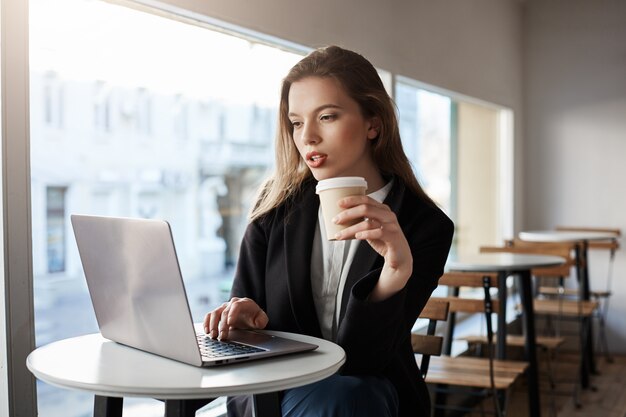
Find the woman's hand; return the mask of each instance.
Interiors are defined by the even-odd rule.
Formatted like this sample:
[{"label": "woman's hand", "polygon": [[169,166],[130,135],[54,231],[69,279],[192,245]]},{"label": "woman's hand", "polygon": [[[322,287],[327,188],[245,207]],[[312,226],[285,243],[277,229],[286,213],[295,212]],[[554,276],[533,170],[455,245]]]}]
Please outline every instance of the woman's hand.
[{"label": "woman's hand", "polygon": [[214,339],[224,340],[228,338],[229,329],[262,329],[266,327],[269,321],[267,314],[260,308],[256,302],[248,298],[241,298],[233,297],[229,302],[225,302],[221,306],[206,314],[204,321],[204,329],[208,336]]},{"label": "woman's hand", "polygon": [[372,301],[381,301],[401,290],[406,284],[412,273],[413,260],[409,245],[399,224],[395,213],[386,205],[378,202],[368,196],[350,196],[339,201],[339,206],[345,209],[335,217],[333,221],[338,224],[348,223],[353,220],[363,219],[360,222],[343,230],[335,236],[338,240],[354,238],[360,240],[366,240],[375,251],[385,258],[385,263],[377,285],[368,298]]}]

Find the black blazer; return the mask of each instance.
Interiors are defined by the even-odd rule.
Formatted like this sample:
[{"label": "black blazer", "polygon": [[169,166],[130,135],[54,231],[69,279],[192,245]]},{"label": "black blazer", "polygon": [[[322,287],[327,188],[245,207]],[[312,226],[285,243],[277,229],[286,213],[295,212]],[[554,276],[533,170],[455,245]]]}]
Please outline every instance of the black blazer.
[{"label": "black blazer", "polygon": [[[366,242],[361,242],[354,257],[344,288],[336,343],[342,346],[346,352],[346,361],[340,373],[353,375],[384,375],[396,386],[400,401],[400,416],[430,416],[430,400],[426,385],[420,376],[410,342],[410,330],[437,284],[447,258],[453,234],[453,223],[441,210],[413,193],[397,178],[385,201],[395,213],[411,248],[413,259],[413,273],[404,289],[386,300],[375,303],[366,300],[377,281],[384,261]],[[315,193],[315,180],[306,183],[297,195],[282,205],[249,224],[243,239],[231,296],[251,298],[256,301],[269,317],[268,329],[294,332],[322,338],[312,294],[310,270],[313,239],[318,219],[319,200]]]}]

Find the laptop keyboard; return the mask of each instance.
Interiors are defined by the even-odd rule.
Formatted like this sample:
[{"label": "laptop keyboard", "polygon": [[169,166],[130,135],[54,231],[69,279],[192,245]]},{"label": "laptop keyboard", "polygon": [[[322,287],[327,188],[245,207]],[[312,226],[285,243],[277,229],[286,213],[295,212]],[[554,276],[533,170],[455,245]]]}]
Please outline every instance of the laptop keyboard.
[{"label": "laptop keyboard", "polygon": [[265,351],[263,349],[227,340],[223,341],[212,339],[206,335],[198,334],[197,338],[202,357],[211,358],[217,358],[235,355],[255,353]]}]

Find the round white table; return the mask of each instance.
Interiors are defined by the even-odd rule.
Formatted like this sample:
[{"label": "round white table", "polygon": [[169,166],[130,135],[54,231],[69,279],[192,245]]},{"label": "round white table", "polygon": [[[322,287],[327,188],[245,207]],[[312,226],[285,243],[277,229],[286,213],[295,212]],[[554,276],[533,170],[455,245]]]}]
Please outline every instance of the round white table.
[{"label": "round white table", "polygon": [[[325,340],[307,336],[281,332],[268,332],[319,345],[317,350],[230,365],[206,368],[196,367],[131,348],[105,339],[99,333],[62,340],[37,348],[27,358],[27,367],[39,380],[64,388],[81,390],[93,393],[96,397],[95,415],[121,415],[122,397],[147,397],[166,400],[166,415],[194,415],[188,412],[167,411],[185,409],[186,400],[211,399],[228,395],[254,394],[258,416],[281,415],[277,392],[315,382],[334,374],[345,361],[345,352],[340,346]],[[112,407],[120,411],[111,412]]]},{"label": "round white table", "polygon": [[[566,260],[560,257],[543,255],[531,255],[504,253],[479,253],[474,255],[462,256],[446,265],[449,270],[469,272],[498,272],[498,287],[500,306],[498,317],[498,326],[496,350],[498,358],[504,359],[506,350],[506,301],[507,295],[506,278],[511,275],[517,276],[519,280],[520,295],[523,312],[522,318],[525,340],[525,356],[529,364],[528,371],[528,388],[529,414],[535,417],[539,417],[541,413],[539,390],[538,366],[536,352],[536,337],[531,277],[531,272],[533,268],[558,266],[564,264]],[[455,323],[449,323],[449,333]],[[448,335],[448,340],[452,339]]]},{"label": "round white table", "polygon": [[452,261],[447,264],[450,270],[473,272],[498,272],[503,270],[511,272],[520,271],[541,267],[551,267],[561,265],[565,262],[565,259],[556,256],[536,255],[531,255],[507,253],[480,253],[472,255],[462,256],[456,260]]}]

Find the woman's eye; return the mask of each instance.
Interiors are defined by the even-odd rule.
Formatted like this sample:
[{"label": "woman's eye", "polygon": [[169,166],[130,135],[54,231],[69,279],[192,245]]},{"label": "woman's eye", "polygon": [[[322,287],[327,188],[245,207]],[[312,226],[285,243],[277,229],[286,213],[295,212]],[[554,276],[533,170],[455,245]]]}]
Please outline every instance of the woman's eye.
[{"label": "woman's eye", "polygon": [[291,121],[291,122],[293,128],[297,128],[301,126],[302,123],[298,121]]},{"label": "woman's eye", "polygon": [[335,119],[336,117],[336,115],[334,114],[324,114],[320,116],[320,120],[325,121],[330,121]]}]

